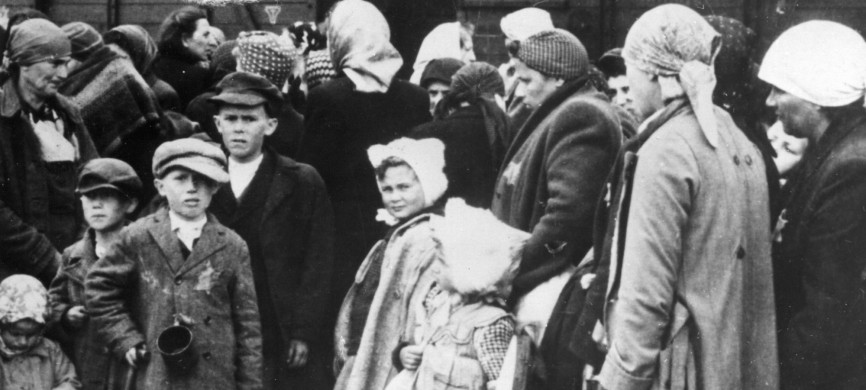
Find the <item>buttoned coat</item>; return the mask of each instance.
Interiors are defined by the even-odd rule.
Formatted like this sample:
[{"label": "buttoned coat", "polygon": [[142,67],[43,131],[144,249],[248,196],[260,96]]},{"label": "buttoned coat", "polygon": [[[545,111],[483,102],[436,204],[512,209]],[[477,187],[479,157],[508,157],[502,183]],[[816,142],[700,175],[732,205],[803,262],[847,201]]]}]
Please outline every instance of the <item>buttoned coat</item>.
[{"label": "buttoned coat", "polygon": [[[681,99],[673,101],[646,121],[658,126],[636,153],[626,152],[623,179],[629,182],[620,185],[612,207],[614,225],[605,327],[611,345],[600,376],[606,389],[778,389],[778,373],[772,271],[770,256],[770,215],[766,173],[760,151],[733,123],[729,115],[717,107],[714,111],[719,135],[715,146],[704,135],[690,106]],[[619,224],[620,217],[627,221],[624,226]]]},{"label": "buttoned coat", "polygon": [[585,78],[568,81],[542,103],[532,114],[517,134],[505,157],[496,185],[491,210],[499,219],[515,228],[533,233],[526,244],[518,276],[514,280],[512,299],[518,298],[567,268],[578,263],[592,246],[593,220],[598,199],[622,141],[622,135],[618,118],[608,99],[588,84]]},{"label": "buttoned coat", "polygon": [[810,145],[802,160],[800,174],[793,176],[784,190],[791,195],[785,208],[781,242],[776,257],[781,283],[779,292],[794,307],[781,307],[782,312],[792,312],[789,322],[781,324],[780,355],[783,389],[866,389],[866,292],[866,186],[866,111],[861,107],[852,107],[833,121],[818,142]]},{"label": "buttoned coat", "polygon": [[[111,247],[107,254],[96,262],[85,281],[87,308],[101,338],[119,359],[130,349],[143,343],[152,354],[150,361],[139,371],[136,384],[137,389],[261,389],[261,337],[258,311],[247,246],[238,235],[220,224],[210,214],[197,242],[188,258],[182,257],[180,241],[172,230],[167,208],[129,225],[122,233],[119,243]],[[193,350],[199,359],[193,369],[184,376],[169,375],[165,364],[157,349],[156,340],[161,331],[174,324],[176,315],[182,315],[194,333]]]}]

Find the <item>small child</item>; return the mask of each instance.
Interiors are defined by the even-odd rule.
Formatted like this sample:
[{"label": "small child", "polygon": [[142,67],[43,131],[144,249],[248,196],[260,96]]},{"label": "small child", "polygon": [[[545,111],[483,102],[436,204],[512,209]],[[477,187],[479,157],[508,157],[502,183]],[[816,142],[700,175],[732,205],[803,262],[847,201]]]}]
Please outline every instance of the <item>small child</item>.
[{"label": "small child", "polygon": [[31,389],[77,389],[82,387],[76,376],[75,368],[56,342],[42,336],[49,316],[48,294],[41,282],[31,276],[19,274],[10,276],[0,283],[0,389],[8,390]]},{"label": "small child", "polygon": [[[262,364],[260,323],[247,246],[238,235],[217,222],[206,210],[219,185],[227,182],[226,157],[217,145],[194,139],[181,139],[162,144],[154,153],[153,162],[154,183],[160,195],[166,198],[168,207],[135,222],[122,230],[116,244],[94,264],[85,281],[85,301],[100,338],[113,354],[138,369],[135,388],[140,389],[175,388],[202,389],[258,389],[262,387]],[[179,363],[158,353],[157,340],[161,332],[174,325],[186,327],[192,334],[191,345],[184,349],[187,360]],[[146,363],[142,358],[141,349],[152,351],[152,357]]]},{"label": "small child", "polygon": [[126,223],[126,216],[133,212],[138,204],[137,196],[142,189],[142,183],[132,167],[120,160],[108,158],[93,159],[85,165],[79,175],[77,192],[80,196],[84,217],[89,227],[83,238],[64,251],[60,270],[50,286],[49,293],[52,311],[52,321],[61,325],[65,334],[69,336],[67,348],[77,368],[81,382],[88,389],[104,389],[108,378],[110,362],[103,345],[97,340],[95,330],[88,321],[84,297],[84,281],[87,273],[96,261],[104,255],[110,245],[117,241],[120,232]]},{"label": "small child", "polygon": [[499,221],[488,211],[467,206],[462,199],[452,198],[447,203],[444,217],[431,220],[431,226],[441,246],[441,252],[434,266],[438,266],[436,279],[423,302],[424,320],[414,329],[411,337],[415,343],[411,345],[403,344],[395,351],[395,363],[407,370],[414,371],[414,379],[403,383],[412,383],[412,389],[492,389],[502,367],[506,352],[514,332],[514,320],[505,308],[505,300],[508,296],[519,264],[520,252],[529,234],[510,227]]}]

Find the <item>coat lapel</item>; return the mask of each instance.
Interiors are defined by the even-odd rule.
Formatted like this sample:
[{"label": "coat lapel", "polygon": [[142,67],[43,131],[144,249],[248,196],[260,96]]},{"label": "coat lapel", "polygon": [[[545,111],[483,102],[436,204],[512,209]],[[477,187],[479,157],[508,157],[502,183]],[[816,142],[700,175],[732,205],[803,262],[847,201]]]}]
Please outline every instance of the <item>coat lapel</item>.
[{"label": "coat lapel", "polygon": [[176,275],[181,275],[191,270],[196,266],[201,263],[213,254],[221,249],[226,245],[226,241],[225,237],[226,233],[225,228],[219,224],[214,216],[209,214],[208,221],[205,225],[199,238],[186,261],[183,261]]},{"label": "coat lapel", "polygon": [[172,231],[167,208],[162,208],[154,217],[153,224],[148,227],[149,232],[161,250],[165,261],[173,273],[177,274],[184,260],[180,250],[180,243],[175,233]]},{"label": "coat lapel", "polygon": [[[267,198],[264,205],[263,217],[263,221],[273,214],[274,209],[281,204],[283,200],[289,197],[293,191],[295,180],[288,180],[283,176],[287,176],[291,173],[288,170],[295,168],[295,163],[288,159],[278,159],[274,152],[267,150],[266,157],[272,158],[271,163],[273,166],[273,174],[268,192]],[[287,161],[291,161],[290,165],[281,163]]]}]

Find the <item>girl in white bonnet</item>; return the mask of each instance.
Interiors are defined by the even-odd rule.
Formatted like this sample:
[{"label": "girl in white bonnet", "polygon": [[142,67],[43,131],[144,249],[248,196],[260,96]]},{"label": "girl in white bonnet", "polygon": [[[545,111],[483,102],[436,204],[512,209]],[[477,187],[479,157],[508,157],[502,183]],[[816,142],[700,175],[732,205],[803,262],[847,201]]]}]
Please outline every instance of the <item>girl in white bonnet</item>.
[{"label": "girl in white bonnet", "polygon": [[56,342],[42,337],[49,314],[48,294],[41,282],[31,276],[19,274],[4,279],[0,285],[0,389],[76,389],[81,387],[76,375],[75,368]]},{"label": "girl in white bonnet", "polygon": [[413,314],[409,309],[414,302],[422,300],[426,291],[419,287],[429,287],[433,277],[428,270],[435,259],[437,246],[429,222],[433,215],[442,213],[441,198],[448,184],[444,171],[444,145],[437,139],[414,140],[402,138],[385,145],[374,145],[368,149],[368,157],[373,167],[384,207],[375,218],[392,227],[371,250],[358,270],[354,283],[343,301],[335,332],[336,358],[337,367],[340,371],[335,389],[382,389],[397,372],[391,364],[391,353],[400,341],[406,323],[414,323]]}]

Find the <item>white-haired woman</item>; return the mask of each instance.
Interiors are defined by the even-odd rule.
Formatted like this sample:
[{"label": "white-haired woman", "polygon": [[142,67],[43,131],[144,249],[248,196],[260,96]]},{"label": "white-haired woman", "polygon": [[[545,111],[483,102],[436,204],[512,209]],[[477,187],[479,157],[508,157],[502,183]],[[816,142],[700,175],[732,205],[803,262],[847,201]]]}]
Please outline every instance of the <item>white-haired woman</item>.
[{"label": "white-haired woman", "polygon": [[370,251],[357,272],[355,279],[342,304],[335,332],[336,358],[337,367],[341,367],[335,389],[382,389],[397,372],[391,363],[391,353],[399,343],[406,324],[415,322],[408,308],[427,292],[419,292],[418,286],[429,286],[433,276],[428,271],[436,256],[437,246],[428,222],[432,214],[441,214],[442,206],[439,201],[449,184],[444,173],[444,145],[437,139],[414,140],[401,138],[386,145],[374,145],[368,149],[368,157],[372,164],[384,207],[376,218],[391,226],[384,238],[378,241]]}]

